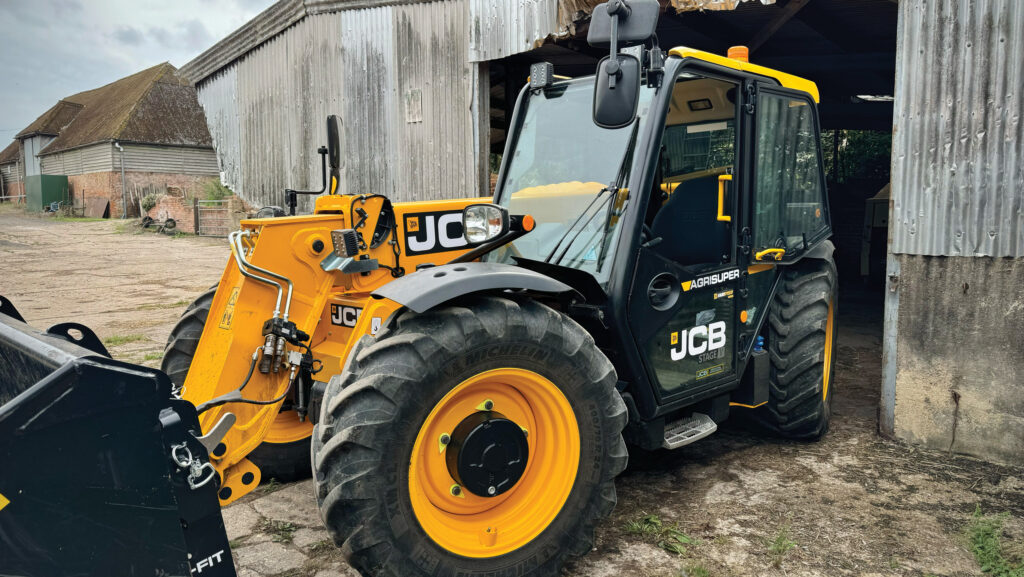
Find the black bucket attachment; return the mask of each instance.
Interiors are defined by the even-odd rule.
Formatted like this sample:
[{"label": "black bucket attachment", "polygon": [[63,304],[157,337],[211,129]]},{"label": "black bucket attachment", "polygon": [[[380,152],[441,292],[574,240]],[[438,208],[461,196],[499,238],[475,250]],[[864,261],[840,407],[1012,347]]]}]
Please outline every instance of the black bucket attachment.
[{"label": "black bucket attachment", "polygon": [[218,480],[205,448],[197,439],[200,429],[194,405],[172,398],[170,380],[161,371],[111,360],[90,330],[77,325],[57,325],[50,334],[26,326],[9,303],[0,298],[0,574],[36,577],[111,575],[233,577],[235,573],[217,497]]}]

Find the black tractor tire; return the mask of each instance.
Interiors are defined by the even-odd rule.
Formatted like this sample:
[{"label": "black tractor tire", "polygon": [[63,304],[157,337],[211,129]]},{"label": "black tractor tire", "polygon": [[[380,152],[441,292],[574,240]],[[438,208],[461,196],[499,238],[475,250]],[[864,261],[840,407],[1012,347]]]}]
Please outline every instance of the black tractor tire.
[{"label": "black tractor tire", "polygon": [[[200,340],[217,288],[215,286],[197,298],[186,310],[170,333],[161,364],[161,370],[167,374],[175,387],[179,388],[183,385]],[[312,475],[310,456],[310,437],[301,440],[287,443],[277,443],[263,442],[246,456],[260,469],[262,481],[267,481],[273,478],[281,482],[289,482],[308,478]]]},{"label": "black tractor tire", "polygon": [[[567,560],[584,554],[592,548],[596,523],[610,514],[616,502],[614,479],[626,467],[628,456],[622,433],[627,418],[626,407],[615,387],[617,378],[613,366],[582,327],[564,315],[534,301],[485,296],[470,298],[420,314],[407,311],[375,337],[363,337],[350,355],[347,369],[330,381],[312,441],[317,501],[323,522],[351,565],[367,576],[414,577],[433,575],[491,576],[499,574],[535,577],[556,575]],[[504,554],[486,558],[463,557],[437,544],[424,530],[412,507],[409,486],[411,455],[418,433],[434,407],[457,385],[473,375],[501,367],[523,368],[540,374],[559,387],[577,417],[581,458],[567,500],[554,518],[535,538]],[[536,360],[537,350],[549,353],[543,362]]]},{"label": "black tractor tire", "polygon": [[755,420],[770,432],[785,438],[813,441],[822,438],[828,431],[834,387],[837,322],[837,276],[835,264],[830,255],[827,259],[807,259],[783,271],[780,284],[769,310],[767,345],[771,361],[768,403],[754,411]]}]

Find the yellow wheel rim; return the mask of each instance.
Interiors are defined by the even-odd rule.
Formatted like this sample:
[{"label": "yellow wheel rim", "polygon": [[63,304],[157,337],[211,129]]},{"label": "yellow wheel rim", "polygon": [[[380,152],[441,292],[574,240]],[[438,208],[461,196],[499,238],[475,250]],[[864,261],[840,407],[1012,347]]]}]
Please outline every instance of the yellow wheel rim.
[{"label": "yellow wheel rim", "polygon": [[[433,541],[449,552],[471,558],[493,557],[513,551],[529,543],[548,527],[567,501],[576,478],[580,454],[579,428],[571,405],[558,387],[545,377],[525,369],[503,368],[480,373],[462,382],[441,399],[426,418],[417,436],[410,459],[409,489],[412,508],[419,524]],[[493,410],[525,429],[529,453],[525,470],[512,488],[494,497],[482,497],[465,490],[453,494],[452,487],[457,483],[448,470],[442,435],[450,435],[463,420],[479,411],[490,400]]]},{"label": "yellow wheel rim", "polygon": [[829,302],[826,326],[826,335],[823,374],[823,401],[827,401],[832,361],[834,322],[834,305],[832,299]]},{"label": "yellow wheel rim", "polygon": [[277,416],[271,425],[268,433],[264,439],[264,442],[279,444],[294,442],[302,440],[311,436],[313,430],[313,426],[309,419],[305,421],[300,421],[297,412],[293,410],[279,412]]}]

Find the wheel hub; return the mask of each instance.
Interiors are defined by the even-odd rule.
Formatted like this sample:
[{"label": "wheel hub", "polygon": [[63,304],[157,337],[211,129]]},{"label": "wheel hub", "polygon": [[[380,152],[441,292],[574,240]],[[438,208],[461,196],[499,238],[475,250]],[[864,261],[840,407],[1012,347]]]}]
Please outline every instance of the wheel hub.
[{"label": "wheel hub", "polygon": [[495,497],[511,489],[521,478],[527,466],[529,455],[527,436],[520,426],[496,412],[480,411],[469,416],[458,425],[452,435],[452,441],[446,452],[446,464],[453,479],[470,493],[482,497]]}]

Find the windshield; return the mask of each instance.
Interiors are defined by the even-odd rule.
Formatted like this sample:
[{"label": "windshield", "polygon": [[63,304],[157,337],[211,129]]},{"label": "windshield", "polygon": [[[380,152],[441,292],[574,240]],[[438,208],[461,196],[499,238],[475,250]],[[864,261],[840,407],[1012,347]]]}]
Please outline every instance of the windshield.
[{"label": "windshield", "polygon": [[[508,208],[511,214],[531,214],[538,225],[532,232],[493,253],[489,260],[511,262],[514,257],[550,262],[591,272],[602,285],[607,282],[617,237],[619,217],[625,209],[628,193],[625,189],[632,161],[632,144],[646,117],[654,90],[643,85],[638,110],[639,121],[617,130],[598,127],[592,120],[593,81],[582,80],[531,93],[525,98],[513,147],[505,163],[505,176],[498,193],[499,204]],[[623,188],[619,191],[606,190],[611,183]]]}]

